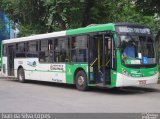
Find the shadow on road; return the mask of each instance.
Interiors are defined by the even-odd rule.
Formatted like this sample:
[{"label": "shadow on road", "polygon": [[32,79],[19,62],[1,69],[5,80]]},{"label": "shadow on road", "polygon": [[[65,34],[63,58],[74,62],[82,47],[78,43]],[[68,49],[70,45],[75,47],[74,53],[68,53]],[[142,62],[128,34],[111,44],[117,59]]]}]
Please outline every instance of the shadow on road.
[{"label": "shadow on road", "polygon": [[[84,91],[87,92],[94,92],[98,93],[113,94],[121,94],[121,95],[125,94],[129,95],[138,94],[151,93],[153,92],[160,93],[160,85],[156,84],[155,83],[155,88],[152,84],[150,88],[150,86],[137,87],[133,87],[129,86],[131,87],[114,88],[104,88],[94,87],[90,87],[88,91]],[[24,84],[32,84],[39,85],[48,86],[61,88],[66,89],[71,89],[76,90],[76,89],[75,85],[67,84],[58,83],[50,82],[39,81],[27,80],[27,83]],[[10,79],[7,81],[11,81],[19,83],[18,80],[14,80]]]},{"label": "shadow on road", "polygon": [[[62,88],[66,89],[64,88],[69,89],[76,89],[76,87],[74,85],[70,84],[57,83],[53,82],[37,81],[33,80],[27,80],[25,83],[20,83],[22,84],[30,84],[39,85],[43,86],[41,85],[49,87],[49,86],[52,87],[56,87]],[[10,79],[9,81],[11,81],[19,83],[21,82],[17,81],[19,80],[14,80]]]},{"label": "shadow on road", "polygon": [[128,94],[126,95],[140,94],[149,93],[153,92],[160,93],[160,89],[155,88],[143,87],[124,87],[120,88],[91,88],[90,91],[100,93],[104,93],[113,94],[117,95],[116,94],[124,95]]}]

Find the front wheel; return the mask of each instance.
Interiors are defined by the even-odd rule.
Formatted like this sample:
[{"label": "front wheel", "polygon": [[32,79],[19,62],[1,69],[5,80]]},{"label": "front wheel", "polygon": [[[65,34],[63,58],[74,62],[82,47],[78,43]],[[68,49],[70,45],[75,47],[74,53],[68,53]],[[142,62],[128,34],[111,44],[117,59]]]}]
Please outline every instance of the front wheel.
[{"label": "front wheel", "polygon": [[87,82],[87,77],[85,72],[83,71],[78,71],[75,77],[75,81],[76,87],[78,90],[84,91],[88,89]]},{"label": "front wheel", "polygon": [[23,83],[26,82],[25,77],[24,69],[23,68],[19,68],[21,69],[18,69],[18,78],[19,82]]}]

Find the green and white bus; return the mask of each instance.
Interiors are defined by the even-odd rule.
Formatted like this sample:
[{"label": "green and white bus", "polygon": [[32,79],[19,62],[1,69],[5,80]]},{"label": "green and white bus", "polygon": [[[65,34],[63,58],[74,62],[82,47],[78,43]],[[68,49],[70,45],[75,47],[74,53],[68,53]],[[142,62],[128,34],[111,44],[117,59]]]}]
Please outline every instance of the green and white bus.
[{"label": "green and white bus", "polygon": [[141,25],[128,23],[109,23],[107,24],[93,25],[91,26],[63,31],[25,37],[8,40],[4,40],[2,43],[2,71],[5,77],[11,76],[19,79],[20,82],[24,82],[29,79],[30,80],[35,80],[52,82],[72,84],[76,85],[77,89],[82,90],[86,90],[89,86],[106,87],[112,88],[113,87],[136,86],[149,84],[153,84],[157,83],[158,79],[158,66],[156,56],[155,46],[151,30],[147,27]]}]

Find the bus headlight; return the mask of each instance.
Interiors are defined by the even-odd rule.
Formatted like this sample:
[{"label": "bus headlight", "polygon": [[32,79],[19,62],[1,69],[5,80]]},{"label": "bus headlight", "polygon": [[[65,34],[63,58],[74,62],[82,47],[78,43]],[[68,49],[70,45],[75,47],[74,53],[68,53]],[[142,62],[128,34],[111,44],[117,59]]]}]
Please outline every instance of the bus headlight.
[{"label": "bus headlight", "polygon": [[122,74],[127,75],[125,76],[130,76],[128,72],[123,68],[122,69]]}]

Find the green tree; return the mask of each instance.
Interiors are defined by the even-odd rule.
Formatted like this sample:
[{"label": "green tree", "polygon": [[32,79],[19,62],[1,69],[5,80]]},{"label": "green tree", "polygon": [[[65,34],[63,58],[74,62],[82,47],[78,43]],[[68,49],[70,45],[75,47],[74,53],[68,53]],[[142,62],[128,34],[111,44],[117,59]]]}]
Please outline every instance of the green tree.
[{"label": "green tree", "polygon": [[[15,22],[19,24],[20,28],[20,36],[25,36],[29,34],[30,32],[32,35],[32,32],[36,34],[39,33],[44,33],[42,32],[46,31],[45,23],[43,17],[44,16],[46,11],[45,10],[43,6],[43,2],[40,0],[1,0],[0,10],[6,12],[10,18],[11,19]],[[37,29],[39,30],[36,30]]]},{"label": "green tree", "polygon": [[158,0],[144,0],[146,1],[138,0],[134,0],[137,10],[139,10],[139,12],[145,16],[152,16],[152,17],[154,20],[155,21],[151,23],[151,17],[147,22],[149,21],[150,25],[154,30],[156,32],[160,31],[160,1]]},{"label": "green tree", "polygon": [[145,1],[141,0],[134,0],[137,8],[145,15],[155,15],[155,13],[159,15],[160,15],[160,1],[158,0],[143,0]]},{"label": "green tree", "polygon": [[130,22],[134,23],[136,22],[142,24],[147,25],[155,30],[159,29],[159,20],[152,14],[144,14],[140,8],[140,4],[137,3],[141,0],[134,1],[122,0],[112,0],[114,1],[106,0],[53,0],[0,0],[0,10],[1,10],[7,13],[10,18],[15,22],[19,24],[20,33],[19,36],[27,36],[33,34],[43,33],[56,31],[74,28],[80,27],[84,27],[90,24],[99,24],[111,22]]}]

